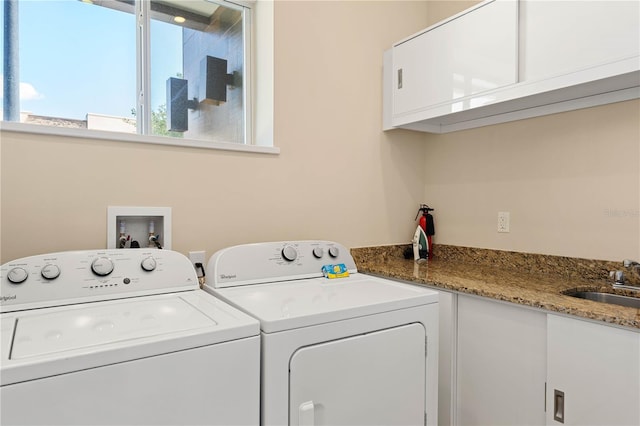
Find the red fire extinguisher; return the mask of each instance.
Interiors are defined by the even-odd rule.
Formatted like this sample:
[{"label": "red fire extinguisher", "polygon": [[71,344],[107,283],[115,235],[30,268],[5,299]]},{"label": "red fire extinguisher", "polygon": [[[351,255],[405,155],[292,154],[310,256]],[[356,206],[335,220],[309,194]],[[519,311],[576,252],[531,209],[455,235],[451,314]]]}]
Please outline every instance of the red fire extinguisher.
[{"label": "red fire extinguisher", "polygon": [[[425,204],[421,204],[416,218],[417,220],[420,215],[419,225],[425,233],[427,237],[428,251],[428,258],[431,259],[433,258],[432,236],[435,235],[435,229],[433,216],[428,212],[434,211],[434,209]],[[422,213],[422,216],[419,214]]]}]

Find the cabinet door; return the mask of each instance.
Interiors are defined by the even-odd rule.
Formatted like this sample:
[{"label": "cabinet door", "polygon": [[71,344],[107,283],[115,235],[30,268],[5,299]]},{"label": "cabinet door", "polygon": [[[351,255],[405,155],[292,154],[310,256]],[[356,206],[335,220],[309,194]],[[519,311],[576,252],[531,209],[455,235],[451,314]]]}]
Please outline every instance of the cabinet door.
[{"label": "cabinet door", "polygon": [[[512,0],[494,0],[462,13],[443,23],[434,25],[415,37],[393,47],[393,118],[438,104],[447,102],[517,82],[517,2]],[[481,105],[483,99],[476,99],[471,102],[450,104],[448,109],[455,111]]]},{"label": "cabinet door", "polygon": [[439,295],[438,305],[439,309],[438,334],[439,338],[438,377],[438,425],[445,426],[453,424],[455,401],[455,358],[454,358],[456,343],[457,305],[457,295],[444,291],[438,291]]},{"label": "cabinet door", "polygon": [[466,426],[479,425],[541,425],[545,423],[544,404],[544,393],[546,370],[545,358],[546,332],[546,314],[505,303],[495,302],[473,297],[458,295],[457,396],[457,424]]},{"label": "cabinet door", "polygon": [[532,81],[637,56],[640,51],[640,3],[636,0],[575,1],[521,0],[520,10],[521,30],[521,80]]},{"label": "cabinet door", "polygon": [[426,389],[425,350],[425,328],[420,324],[411,324],[403,326],[305,347],[295,352],[290,361],[289,383],[290,409],[290,425],[423,425],[425,420]]},{"label": "cabinet door", "polygon": [[640,425],[640,333],[555,315],[548,315],[547,346],[547,425],[559,425],[563,422],[567,425]]}]

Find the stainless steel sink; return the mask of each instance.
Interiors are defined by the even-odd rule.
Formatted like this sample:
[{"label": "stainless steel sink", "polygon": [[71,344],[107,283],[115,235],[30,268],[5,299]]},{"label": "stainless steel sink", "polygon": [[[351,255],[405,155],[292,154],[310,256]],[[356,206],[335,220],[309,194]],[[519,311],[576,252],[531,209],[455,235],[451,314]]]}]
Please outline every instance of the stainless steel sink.
[{"label": "stainless steel sink", "polygon": [[600,302],[635,308],[640,309],[640,298],[619,295],[617,294],[589,291],[571,291],[564,294],[574,297]]}]

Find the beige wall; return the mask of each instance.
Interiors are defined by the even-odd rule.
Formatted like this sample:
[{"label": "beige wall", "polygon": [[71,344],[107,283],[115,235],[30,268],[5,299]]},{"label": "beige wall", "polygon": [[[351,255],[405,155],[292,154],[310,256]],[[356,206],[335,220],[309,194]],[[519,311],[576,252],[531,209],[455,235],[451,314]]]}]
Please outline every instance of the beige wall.
[{"label": "beige wall", "polygon": [[[440,243],[608,260],[640,259],[640,132],[639,127],[640,101],[629,101],[620,103],[444,135],[430,135],[427,139],[425,200],[436,209],[436,242]],[[510,233],[497,233],[497,211],[509,211],[511,216]]]},{"label": "beige wall", "polygon": [[426,4],[422,2],[306,2],[278,1],[275,10],[275,143],[281,150],[280,156],[240,153],[95,140],[84,140],[1,132],[1,259],[3,263],[18,257],[61,250],[101,248],[106,246],[107,206],[172,206],[172,248],[185,253],[191,250],[206,250],[208,255],[225,246],[255,241],[315,238],[332,239],[353,247],[410,241],[414,225],[413,219],[424,190],[423,173],[426,147],[423,134],[401,131],[386,134],[381,131],[381,76],[382,54],[393,42],[426,26]]},{"label": "beige wall", "polygon": [[[179,251],[206,250],[208,255],[225,246],[255,241],[314,238],[333,239],[352,247],[408,242],[413,234],[418,203],[425,202],[436,208],[436,242],[441,243],[614,260],[640,257],[640,102],[634,101],[443,135],[431,135],[399,130],[381,132],[381,53],[396,41],[475,2],[364,1],[352,2],[277,1],[275,12],[275,144],[281,148],[280,156],[239,153],[94,140],[79,140],[2,132],[1,137],[1,262],[28,255],[61,250],[98,248],[106,246],[106,210],[109,205],[170,206],[173,213],[173,248]],[[511,211],[511,233],[497,234],[497,211]]]},{"label": "beige wall", "polygon": [[[640,259],[640,102],[635,100],[615,104],[443,135],[427,135],[424,201],[436,208],[436,242],[440,243],[608,260]],[[476,2],[428,1],[429,24],[458,12]],[[497,211],[509,211],[511,215],[511,233],[497,233]]]}]

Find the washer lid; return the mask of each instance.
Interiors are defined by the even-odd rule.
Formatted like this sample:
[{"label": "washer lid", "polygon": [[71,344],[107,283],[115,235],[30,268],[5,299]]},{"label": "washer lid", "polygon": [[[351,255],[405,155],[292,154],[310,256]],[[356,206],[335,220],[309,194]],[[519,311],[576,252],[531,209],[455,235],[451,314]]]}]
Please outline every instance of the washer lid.
[{"label": "washer lid", "polygon": [[353,274],[346,278],[332,279],[318,278],[239,287],[216,289],[214,293],[226,301],[260,320],[262,332],[269,333],[386,312],[439,302],[437,292],[425,288],[361,274]]},{"label": "washer lid", "polygon": [[178,297],[158,300],[141,299],[111,305],[93,306],[67,311],[58,311],[19,318],[16,325],[11,355],[10,359],[18,359],[130,340],[165,335],[187,330],[194,330],[216,326],[217,322]]},{"label": "washer lid", "polygon": [[0,353],[1,385],[142,358],[260,335],[259,324],[256,320],[201,290],[186,292],[26,311],[3,315]]}]

